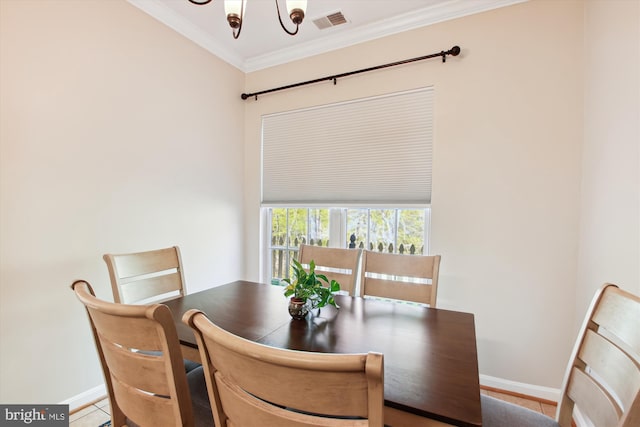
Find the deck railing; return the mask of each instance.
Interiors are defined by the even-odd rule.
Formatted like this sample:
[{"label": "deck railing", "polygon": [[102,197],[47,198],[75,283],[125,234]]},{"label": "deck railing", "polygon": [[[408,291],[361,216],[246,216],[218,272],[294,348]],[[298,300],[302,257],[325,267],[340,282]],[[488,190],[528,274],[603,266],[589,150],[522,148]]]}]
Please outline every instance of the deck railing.
[{"label": "deck railing", "polygon": [[[287,239],[283,236],[273,236],[271,244],[271,264],[272,278],[286,278],[290,277],[291,267],[291,259],[298,259],[298,255],[300,244],[307,244],[305,237],[297,237],[289,238],[292,243],[287,248],[286,241]],[[424,245],[418,250],[414,244],[406,245],[401,243],[395,251],[394,243],[380,242],[376,244],[370,241],[368,250],[389,253],[393,253],[410,255],[423,254]],[[347,248],[354,249],[364,249],[366,244],[362,241],[358,242],[356,236],[352,234]],[[320,239],[316,240],[310,239],[308,244],[318,246],[329,247],[329,241]]]}]

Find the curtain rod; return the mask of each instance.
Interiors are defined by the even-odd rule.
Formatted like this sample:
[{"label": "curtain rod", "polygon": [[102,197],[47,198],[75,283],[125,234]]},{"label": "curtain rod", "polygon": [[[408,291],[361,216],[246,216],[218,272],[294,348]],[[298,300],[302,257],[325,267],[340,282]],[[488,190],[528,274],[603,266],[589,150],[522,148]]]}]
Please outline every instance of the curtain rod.
[{"label": "curtain rod", "polygon": [[244,100],[254,96],[256,101],[259,95],[292,88],[329,80],[333,80],[334,84],[337,84],[337,79],[348,76],[361,73],[405,64],[436,57],[442,57],[442,63],[446,62],[446,55],[458,56],[461,50],[459,46],[453,46],[450,50],[419,57],[404,60],[385,64],[353,71],[343,73],[292,84],[270,89],[260,91],[252,93],[242,93],[240,97]]}]

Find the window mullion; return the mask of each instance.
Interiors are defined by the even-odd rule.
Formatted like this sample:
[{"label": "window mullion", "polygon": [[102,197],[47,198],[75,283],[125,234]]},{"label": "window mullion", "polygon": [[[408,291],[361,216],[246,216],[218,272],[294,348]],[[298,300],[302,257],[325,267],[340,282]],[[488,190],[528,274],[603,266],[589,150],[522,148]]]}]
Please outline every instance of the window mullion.
[{"label": "window mullion", "polygon": [[342,223],[346,223],[343,218],[343,216],[340,209],[331,208],[329,211],[329,242],[331,247],[335,247],[342,248],[346,247],[345,240],[344,236],[346,228]]},{"label": "window mullion", "polygon": [[367,238],[366,245],[365,249],[369,249],[371,245],[371,209],[367,209]]},{"label": "window mullion", "polygon": [[399,251],[398,243],[399,227],[399,210],[395,208],[394,213],[395,232],[394,235],[394,251],[397,252]]}]

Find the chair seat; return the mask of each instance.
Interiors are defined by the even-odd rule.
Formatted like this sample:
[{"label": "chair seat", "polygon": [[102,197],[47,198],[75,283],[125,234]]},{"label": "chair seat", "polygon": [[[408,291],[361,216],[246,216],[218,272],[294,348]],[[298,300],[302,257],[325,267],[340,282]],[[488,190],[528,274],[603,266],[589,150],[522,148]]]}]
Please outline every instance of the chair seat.
[{"label": "chair seat", "polygon": [[194,423],[195,427],[209,427],[214,426],[214,423],[212,411],[207,390],[203,367],[199,364],[196,368],[187,373],[187,381],[191,396],[194,418]]},{"label": "chair seat", "polygon": [[514,404],[507,402],[485,395],[481,395],[482,419],[482,425],[489,427],[559,427],[559,424],[553,419],[545,415]]},{"label": "chair seat", "polygon": [[187,374],[196,369],[202,366],[200,363],[196,362],[186,359],[184,359],[185,371]]}]

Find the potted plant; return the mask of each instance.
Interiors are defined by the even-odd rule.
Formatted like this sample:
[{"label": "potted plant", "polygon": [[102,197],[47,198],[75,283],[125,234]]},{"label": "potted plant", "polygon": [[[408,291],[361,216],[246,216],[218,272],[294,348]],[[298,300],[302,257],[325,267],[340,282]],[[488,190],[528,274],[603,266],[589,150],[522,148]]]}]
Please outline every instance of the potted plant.
[{"label": "potted plant", "polygon": [[305,317],[310,309],[320,308],[329,304],[339,308],[334,298],[333,293],[340,290],[340,284],[334,280],[329,281],[325,275],[315,273],[315,264],[312,259],[309,264],[309,269],[308,273],[298,261],[293,260],[293,278],[285,278],[284,281],[288,284],[285,288],[284,295],[287,297],[291,296],[289,307],[289,312],[293,318],[299,320]]}]

